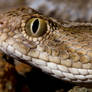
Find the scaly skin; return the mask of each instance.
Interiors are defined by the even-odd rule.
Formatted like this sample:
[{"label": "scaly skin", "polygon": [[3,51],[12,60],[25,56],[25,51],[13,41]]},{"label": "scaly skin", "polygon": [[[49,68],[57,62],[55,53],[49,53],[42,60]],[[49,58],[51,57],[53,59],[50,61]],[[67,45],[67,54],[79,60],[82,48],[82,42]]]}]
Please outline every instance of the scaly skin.
[{"label": "scaly skin", "polygon": [[[33,65],[37,67],[50,74],[51,75],[63,80],[71,82],[75,82],[79,83],[83,82],[85,83],[92,82],[92,37],[92,24],[90,23],[76,23],[70,22],[64,23],[66,22],[61,22],[61,24],[54,19],[40,14],[34,10],[30,8],[20,8],[1,14],[0,17],[0,48],[3,52],[12,57],[21,61],[21,60],[30,65]],[[47,29],[45,33],[45,29],[42,29],[44,33],[42,36],[34,37],[27,33],[28,29],[26,27],[27,22],[33,18],[35,18],[44,20],[47,26]]]}]

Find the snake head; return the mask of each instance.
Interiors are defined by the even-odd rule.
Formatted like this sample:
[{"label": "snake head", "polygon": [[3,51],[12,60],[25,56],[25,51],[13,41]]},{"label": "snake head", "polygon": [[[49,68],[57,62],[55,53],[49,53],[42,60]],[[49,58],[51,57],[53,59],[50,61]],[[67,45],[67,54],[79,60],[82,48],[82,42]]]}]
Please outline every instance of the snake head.
[{"label": "snake head", "polygon": [[[81,24],[76,23],[78,24],[73,23],[62,25],[54,19],[46,16],[44,16],[34,10],[30,8],[20,8],[0,14],[0,50],[1,50],[8,55],[14,58],[29,64],[29,65],[33,65],[39,68],[53,76],[54,76],[67,81],[78,82],[92,82],[92,24],[88,23],[91,25],[89,27],[87,22],[87,24],[83,23]],[[83,28],[80,30],[81,26]],[[88,30],[87,28],[88,26]],[[85,38],[86,36],[86,40]]]},{"label": "snake head", "polygon": [[[40,58],[45,60],[48,61],[47,58],[48,58],[47,55],[48,44],[51,44],[50,41],[52,42],[52,40],[54,41],[56,37],[54,36],[56,36],[54,31],[59,29],[60,27],[59,23],[55,20],[42,15],[34,10],[30,8],[20,8],[9,11],[0,15],[0,47],[2,51],[11,56],[18,59],[21,59],[28,62],[29,60],[31,63],[33,57],[34,58]],[[42,57],[41,53],[45,53],[45,57]],[[55,47],[55,44],[52,45]]]}]

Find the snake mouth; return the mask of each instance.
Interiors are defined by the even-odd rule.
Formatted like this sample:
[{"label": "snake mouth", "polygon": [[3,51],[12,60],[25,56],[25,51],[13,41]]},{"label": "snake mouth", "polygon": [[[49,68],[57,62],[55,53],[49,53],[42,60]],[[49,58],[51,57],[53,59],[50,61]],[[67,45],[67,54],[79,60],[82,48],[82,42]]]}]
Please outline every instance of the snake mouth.
[{"label": "snake mouth", "polygon": [[73,68],[65,67],[67,66],[57,64],[52,62],[48,62],[39,58],[39,59],[29,56],[25,53],[23,53],[18,50],[17,51],[15,47],[14,46],[16,45],[11,46],[13,45],[8,45],[7,43],[3,43],[1,48],[1,46],[0,45],[0,49],[7,54],[14,58],[19,60],[19,59],[24,61],[22,62],[25,62],[30,65],[32,65],[39,68],[45,72],[53,76],[62,80],[69,81],[67,82],[82,83],[88,83],[92,82],[92,70],[82,69]]}]

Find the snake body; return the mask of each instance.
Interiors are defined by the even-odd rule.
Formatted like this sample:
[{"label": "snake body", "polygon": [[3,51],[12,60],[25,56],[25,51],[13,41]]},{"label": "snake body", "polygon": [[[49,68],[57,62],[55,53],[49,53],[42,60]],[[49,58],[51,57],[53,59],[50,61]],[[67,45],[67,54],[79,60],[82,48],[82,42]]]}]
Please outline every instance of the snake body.
[{"label": "snake body", "polygon": [[[60,23],[56,20],[52,18],[45,16],[42,15],[36,11],[30,8],[20,8],[0,14],[0,50],[1,50],[8,55],[16,59],[21,60],[30,65],[36,66],[52,76],[56,77],[63,80],[71,82],[82,83],[80,82],[87,83],[92,82],[92,23],[90,23],[66,22],[68,23],[64,22]],[[41,24],[37,22],[39,25],[43,25],[41,27],[42,30],[40,31],[42,32],[40,36],[36,34],[32,36],[32,34],[28,33],[28,28],[27,30],[26,26],[29,20],[31,20],[32,19],[43,21],[44,19],[47,28],[45,29],[44,30],[43,23]],[[37,26],[37,25],[38,24],[34,25]]]}]

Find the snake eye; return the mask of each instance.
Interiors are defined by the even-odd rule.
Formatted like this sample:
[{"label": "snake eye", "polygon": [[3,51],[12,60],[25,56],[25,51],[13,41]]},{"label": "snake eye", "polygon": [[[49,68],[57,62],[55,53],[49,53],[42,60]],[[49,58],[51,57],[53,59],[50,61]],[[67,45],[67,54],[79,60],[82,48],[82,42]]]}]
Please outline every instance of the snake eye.
[{"label": "snake eye", "polygon": [[37,18],[33,18],[29,20],[26,25],[26,33],[30,36],[37,37],[42,36],[45,32],[46,34],[47,29],[47,25],[44,19]]}]

